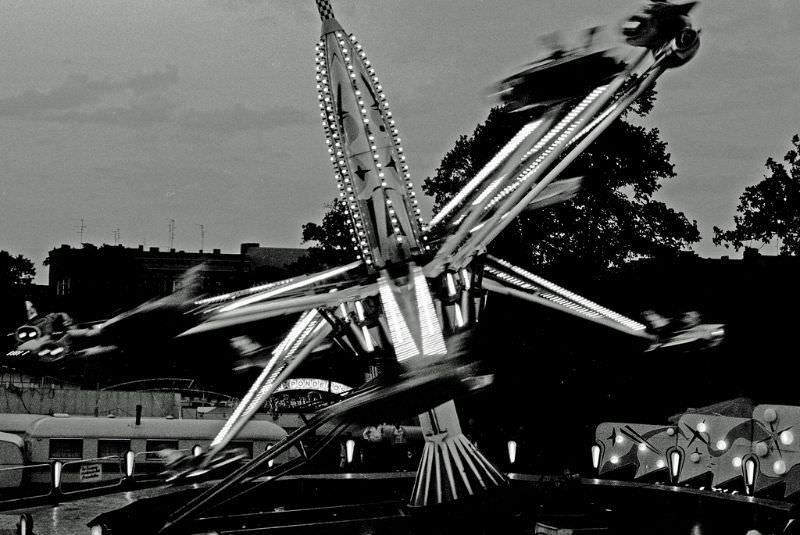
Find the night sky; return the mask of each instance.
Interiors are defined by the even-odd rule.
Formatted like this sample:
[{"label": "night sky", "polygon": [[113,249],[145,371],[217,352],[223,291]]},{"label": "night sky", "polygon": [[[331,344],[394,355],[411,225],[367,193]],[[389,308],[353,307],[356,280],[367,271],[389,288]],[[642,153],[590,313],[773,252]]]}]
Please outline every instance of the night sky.
[{"label": "night sky", "polygon": [[[313,0],[199,0],[188,2],[137,0],[0,0],[0,235],[0,248],[27,256],[36,262],[42,282],[47,269],[40,265],[49,249],[63,243],[78,245],[80,218],[86,221],[85,242],[112,243],[118,227],[123,245],[169,246],[169,219],[176,220],[175,248],[200,249],[200,223],[206,228],[205,248],[236,252],[240,242],[254,241],[273,246],[299,246],[301,224],[321,218],[322,205],[336,193],[319,122],[314,77],[314,46],[321,27]],[[782,158],[793,134],[800,131],[800,63],[797,55],[800,26],[800,4],[795,0],[706,0],[693,14],[702,31],[702,47],[692,63],[662,76],[658,84],[659,98],[646,124],[660,128],[679,176],[666,184],[658,197],[697,221],[704,239],[694,250],[707,257],[728,253],[711,244],[712,226],[729,226],[742,190],[762,178],[766,157]],[[372,1],[332,0],[342,26],[357,35],[374,64],[391,103],[416,184],[431,175],[458,135],[471,132],[493,103],[486,95],[489,85],[546,52],[536,37],[558,29],[574,33],[594,24],[617,24],[641,5],[632,0],[436,0]]]}]

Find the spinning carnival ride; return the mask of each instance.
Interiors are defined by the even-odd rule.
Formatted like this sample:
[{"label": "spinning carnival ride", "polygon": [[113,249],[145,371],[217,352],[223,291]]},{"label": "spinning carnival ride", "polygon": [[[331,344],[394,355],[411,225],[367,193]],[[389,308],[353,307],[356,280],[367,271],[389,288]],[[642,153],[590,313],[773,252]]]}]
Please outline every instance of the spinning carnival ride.
[{"label": "spinning carnival ride", "polygon": [[[360,388],[348,392],[339,403],[320,410],[308,424],[172,513],[162,531],[172,532],[200,513],[254,488],[308,460],[353,421],[374,415],[419,413],[426,443],[409,504],[422,507],[478,494],[507,484],[504,475],[463,436],[452,398],[490,385],[492,377],[479,375],[466,349],[471,332],[483,314],[487,292],[506,294],[563,311],[656,343],[661,342],[642,325],[505,261],[485,254],[487,246],[519,213],[572,197],[580,183],[558,180],[562,171],[667,69],[689,60],[700,43],[686,16],[691,6],[655,2],[625,24],[625,39],[639,48],[635,58],[626,62],[611,61],[603,52],[571,52],[541,63],[501,83],[501,96],[510,107],[537,108],[540,113],[514,136],[426,226],[421,216],[396,123],[379,79],[360,42],[336,21],[328,0],[316,0],[322,20],[322,36],[316,46],[316,75],[321,119],[341,201],[345,205],[357,261],[326,271],[194,302],[193,314],[201,321],[185,335],[237,326],[284,314],[302,313],[288,335],[272,352],[260,376],[250,388],[205,455],[187,462],[174,481],[187,482],[213,471],[223,449],[285,379],[327,337],[354,354],[397,362]],[[287,464],[270,466],[273,458],[290,448],[297,448],[302,456]],[[583,75],[579,84],[565,81],[561,74],[574,71],[572,60],[579,60]],[[426,232],[435,225],[444,237],[436,251],[427,243]]]}]

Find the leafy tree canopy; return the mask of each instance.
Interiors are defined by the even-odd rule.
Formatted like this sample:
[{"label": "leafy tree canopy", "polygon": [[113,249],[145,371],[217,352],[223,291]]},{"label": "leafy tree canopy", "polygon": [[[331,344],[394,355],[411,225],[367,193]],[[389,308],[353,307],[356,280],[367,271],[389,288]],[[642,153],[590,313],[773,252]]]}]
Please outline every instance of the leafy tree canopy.
[{"label": "leafy tree canopy", "polygon": [[732,246],[737,251],[749,241],[759,241],[766,244],[774,239],[778,240],[781,255],[796,255],[800,253],[800,157],[800,136],[794,135],[791,140],[793,147],[783,157],[785,164],[768,157],[765,165],[768,172],[760,182],[746,188],[741,196],[737,211],[739,215],[734,215],[734,229],[725,231],[715,226],[713,242],[717,245]]},{"label": "leafy tree canopy", "polygon": [[326,211],[321,224],[309,222],[302,226],[302,243],[309,243],[313,244],[309,249],[308,259],[301,259],[297,266],[293,266],[301,271],[305,269],[316,269],[320,266],[333,266],[352,261],[355,256],[352,246],[348,224],[348,217],[346,206],[338,200],[335,199],[325,204]]},{"label": "leafy tree canopy", "polygon": [[21,255],[13,256],[8,252],[4,250],[0,250],[0,288],[7,291],[13,289],[30,285],[36,272],[33,262]]}]

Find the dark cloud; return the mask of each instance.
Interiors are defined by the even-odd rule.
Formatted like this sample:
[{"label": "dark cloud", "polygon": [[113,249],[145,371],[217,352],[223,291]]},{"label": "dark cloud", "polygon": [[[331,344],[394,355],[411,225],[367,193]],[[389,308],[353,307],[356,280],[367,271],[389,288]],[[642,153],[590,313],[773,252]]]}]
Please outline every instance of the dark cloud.
[{"label": "dark cloud", "polygon": [[54,110],[67,110],[88,104],[96,104],[109,95],[130,90],[134,96],[138,97],[152,92],[161,91],[177,83],[178,78],[177,67],[168,65],[164,71],[141,72],[130,77],[117,80],[106,78],[92,81],[86,73],[71,73],[61,85],[48,91],[28,90],[21,94],[0,99],[0,116],[28,117]]}]

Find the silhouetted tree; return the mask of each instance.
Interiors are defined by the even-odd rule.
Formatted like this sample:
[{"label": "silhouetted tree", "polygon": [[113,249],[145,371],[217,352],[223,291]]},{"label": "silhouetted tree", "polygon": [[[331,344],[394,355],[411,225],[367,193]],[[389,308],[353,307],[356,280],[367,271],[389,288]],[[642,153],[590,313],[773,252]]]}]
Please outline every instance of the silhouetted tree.
[{"label": "silhouetted tree", "polygon": [[24,287],[30,285],[36,273],[33,262],[21,255],[13,256],[8,252],[4,250],[0,250],[0,288],[7,290]]},{"label": "silhouetted tree", "polygon": [[309,222],[302,226],[302,244],[312,243],[307,257],[300,260],[293,268],[306,269],[310,270],[317,269],[322,266],[333,266],[352,261],[356,255],[354,251],[351,236],[347,222],[348,216],[346,206],[337,198],[325,204],[326,211],[321,224]]},{"label": "silhouetted tree", "polygon": [[768,158],[765,165],[769,171],[759,183],[745,188],[736,211],[741,215],[734,215],[734,229],[725,231],[715,226],[713,242],[717,245],[733,246],[736,251],[745,246],[746,241],[759,241],[765,244],[777,238],[781,255],[797,255],[800,251],[800,159],[797,155],[800,151],[800,136],[794,135],[791,140],[793,147],[784,156],[784,164]]},{"label": "silhouetted tree", "polygon": [[20,325],[25,319],[24,301],[28,296],[36,272],[32,261],[20,255],[15,256],[4,250],[0,250],[0,351],[6,350],[11,339],[4,336]]}]

